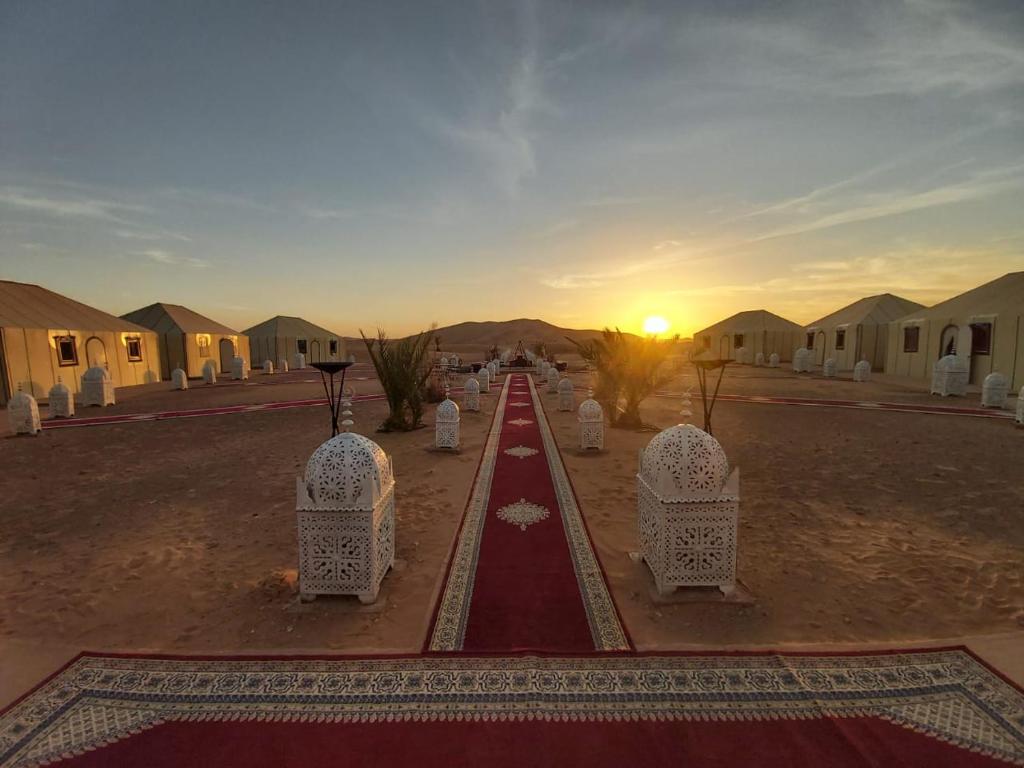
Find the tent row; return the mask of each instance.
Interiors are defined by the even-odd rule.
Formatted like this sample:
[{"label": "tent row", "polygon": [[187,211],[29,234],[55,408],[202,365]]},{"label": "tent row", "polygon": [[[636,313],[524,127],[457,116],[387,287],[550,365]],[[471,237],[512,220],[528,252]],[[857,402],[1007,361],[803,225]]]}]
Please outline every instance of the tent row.
[{"label": "tent row", "polygon": [[156,303],[117,317],[37,285],[0,280],[0,405],[4,405],[19,389],[42,400],[59,378],[73,393],[78,393],[82,374],[90,367],[105,367],[115,387],[134,385],[170,379],[172,371],[180,367],[190,377],[201,377],[203,367],[211,360],[221,373],[229,373],[234,356],[241,356],[251,364],[292,358],[298,352],[309,362],[339,359],[345,354],[343,337],[301,318],[278,316],[240,332],[178,304]]}]

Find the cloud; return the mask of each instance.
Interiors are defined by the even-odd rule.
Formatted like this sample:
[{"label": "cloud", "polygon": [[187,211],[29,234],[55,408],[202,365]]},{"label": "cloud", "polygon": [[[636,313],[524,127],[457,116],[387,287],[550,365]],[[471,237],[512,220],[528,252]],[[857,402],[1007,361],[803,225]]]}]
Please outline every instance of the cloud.
[{"label": "cloud", "polygon": [[313,220],[335,220],[350,219],[356,216],[356,211],[352,209],[326,209],[312,207],[314,208],[305,208],[301,210],[302,215]]},{"label": "cloud", "polygon": [[143,257],[158,263],[168,265],[193,267],[196,268],[206,268],[210,266],[208,262],[198,258],[183,256],[179,256],[169,251],[161,249],[145,249],[147,250],[133,252],[129,255]]},{"label": "cloud", "polygon": [[122,212],[140,212],[148,210],[141,206],[105,199],[82,197],[54,197],[17,188],[8,187],[0,191],[0,204],[19,209],[55,216],[114,222],[123,222]]},{"label": "cloud", "polygon": [[178,233],[163,231],[137,231],[120,229],[114,231],[114,235],[119,238],[124,239],[146,241],[174,240],[182,242],[190,242],[193,240],[189,237]]}]

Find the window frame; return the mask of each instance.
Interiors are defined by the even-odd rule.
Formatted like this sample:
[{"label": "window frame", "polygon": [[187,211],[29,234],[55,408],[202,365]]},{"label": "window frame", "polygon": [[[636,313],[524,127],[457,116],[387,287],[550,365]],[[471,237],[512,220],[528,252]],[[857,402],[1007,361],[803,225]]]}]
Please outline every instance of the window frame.
[{"label": "window frame", "polygon": [[[993,322],[984,322],[970,323],[969,326],[972,334],[971,339],[971,355],[977,355],[990,356],[992,353],[993,327]],[[977,337],[977,331],[981,328],[986,328],[986,344],[984,348],[978,347],[974,344]]]},{"label": "window frame", "polygon": [[196,334],[196,341],[200,359],[201,358],[210,358],[212,345],[212,340],[209,334]]},{"label": "window frame", "polygon": [[305,355],[308,354],[308,339],[296,339],[296,349],[297,353]]},{"label": "window frame", "polygon": [[736,350],[744,347],[744,342],[745,334],[741,333],[733,333],[733,349]]},{"label": "window frame", "polygon": [[[127,358],[129,362],[143,362],[143,350],[141,337],[137,336],[125,338]],[[133,355],[132,350],[132,346],[133,344],[137,346],[137,353]]]},{"label": "window frame", "polygon": [[838,351],[845,351],[845,342],[846,328],[837,328],[835,331],[835,349]]},{"label": "window frame", "polygon": [[338,354],[339,345],[337,339],[330,339],[328,344],[329,348],[329,355],[334,356]]},{"label": "window frame", "polygon": [[910,354],[920,352],[920,326],[916,325],[910,325],[903,328],[903,352]]},{"label": "window frame", "polygon": [[809,350],[814,349],[814,343],[816,334],[815,330],[806,332],[805,348]]},{"label": "window frame", "polygon": [[[74,335],[69,334],[67,335],[60,335],[54,336],[56,354],[59,367],[76,367],[79,363],[77,347],[77,341]],[[72,358],[68,361],[61,352],[61,344],[70,342],[72,351]]]}]

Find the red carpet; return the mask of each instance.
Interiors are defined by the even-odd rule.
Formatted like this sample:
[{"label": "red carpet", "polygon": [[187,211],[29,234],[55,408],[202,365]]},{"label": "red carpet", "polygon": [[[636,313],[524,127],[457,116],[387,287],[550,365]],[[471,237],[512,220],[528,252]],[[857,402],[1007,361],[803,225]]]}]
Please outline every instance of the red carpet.
[{"label": "red carpet", "polygon": [[428,651],[536,651],[582,653],[598,650],[628,650],[630,645],[607,587],[542,408],[530,376],[509,373],[503,387],[474,488],[451,559],[446,586],[439,600]]},{"label": "red carpet", "polygon": [[380,766],[384,765],[593,766],[992,766],[1024,762],[1024,694],[961,648],[872,654],[593,655],[581,658],[447,655],[405,658],[173,658],[84,655],[0,715],[0,765],[19,768],[56,761],[62,766]]}]

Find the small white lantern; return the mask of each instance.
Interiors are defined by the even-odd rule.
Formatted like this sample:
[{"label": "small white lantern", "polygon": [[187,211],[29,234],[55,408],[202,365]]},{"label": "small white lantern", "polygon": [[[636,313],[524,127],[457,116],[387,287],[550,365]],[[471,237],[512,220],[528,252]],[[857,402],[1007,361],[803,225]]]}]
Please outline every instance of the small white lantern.
[{"label": "small white lantern", "polygon": [[592,398],[592,393],[588,393],[588,398],[582,402],[578,410],[579,436],[581,450],[602,450],[604,446],[604,425],[603,410],[600,404]]},{"label": "small white lantern", "polygon": [[835,377],[837,373],[837,364],[835,358],[829,358],[824,361],[823,368],[823,376],[830,378]]},{"label": "small white lantern", "polygon": [[741,364],[749,364],[748,351],[746,347],[741,347],[736,350],[735,357],[737,362]]},{"label": "small white lantern", "polygon": [[353,594],[364,604],[376,601],[381,581],[394,563],[395,507],[395,486],[392,462],[380,446],[362,435],[344,431],[320,445],[307,462],[304,478],[297,478],[297,509],[299,548],[299,577],[300,599],[307,602],[322,594]]},{"label": "small white lantern", "polygon": [[35,398],[19,389],[9,401],[7,407],[9,426],[12,433],[16,434],[27,434],[35,436],[41,431],[41,423],[38,406]]},{"label": "small white lantern", "polygon": [[104,367],[95,366],[88,369],[81,377],[81,401],[84,406],[98,406],[102,407],[115,404],[114,388],[108,371]]},{"label": "small white lantern", "polygon": [[480,411],[480,382],[475,378],[469,377],[464,386],[464,395],[463,408],[468,411],[472,411],[476,412]]},{"label": "small white lantern", "polygon": [[994,408],[1004,408],[1008,393],[1009,383],[1006,377],[1002,374],[998,372],[992,372],[986,376],[983,382],[981,403],[983,407]]},{"label": "small white lantern", "polygon": [[287,360],[283,357],[278,360],[278,368],[279,372],[289,372],[289,365]]},{"label": "small white lantern", "polygon": [[435,417],[435,448],[457,450],[460,444],[460,414],[458,404],[447,397],[438,405]]},{"label": "small white lantern", "polygon": [[758,352],[755,356],[755,366],[759,367],[763,367],[765,364],[765,357],[763,352]]},{"label": "small white lantern", "polygon": [[553,365],[548,368],[546,376],[547,386],[547,392],[550,394],[554,394],[558,392],[559,373],[556,367]]},{"label": "small white lantern", "polygon": [[545,361],[541,358],[537,358],[535,364],[535,371],[538,376],[543,376],[545,372]]},{"label": "small white lantern", "polygon": [[574,408],[574,394],[572,381],[567,377],[560,379],[557,386],[558,398],[558,411],[572,411]]},{"label": "small white lantern", "polygon": [[273,375],[275,371],[273,362],[268,359],[264,361],[262,367],[265,375]]},{"label": "small white lantern", "polygon": [[492,381],[497,377],[500,371],[500,364],[496,361],[491,361],[488,367],[489,367]]},{"label": "small white lantern", "polygon": [[1024,387],[1022,387],[1018,395],[1016,410],[1015,422],[1019,425],[1024,425]]},{"label": "small white lantern", "polygon": [[303,370],[306,366],[306,361],[305,354],[300,352],[296,352],[293,356],[293,368],[296,370]]},{"label": "small white lantern", "polygon": [[776,368],[780,367],[780,356],[774,352],[770,354],[768,366],[771,368]]},{"label": "small white lantern", "polygon": [[231,368],[233,380],[245,380],[249,378],[249,367],[247,362],[242,356],[237,356],[233,358]]},{"label": "small white lantern", "polygon": [[490,371],[488,367],[482,366],[479,370],[477,375],[479,386],[479,391],[484,394],[488,394],[490,391]]},{"label": "small white lantern", "polygon": [[811,368],[811,351],[804,347],[801,347],[794,352],[792,363],[792,371],[800,373],[805,372],[809,372]]},{"label": "small white lantern", "polygon": [[184,370],[180,368],[177,368],[172,371],[171,377],[172,385],[172,389],[177,390],[181,390],[183,391],[188,389],[188,381],[187,376]]},{"label": "small white lantern", "polygon": [[865,360],[862,360],[855,364],[853,371],[853,381],[858,382],[864,382],[870,380],[871,370],[871,365],[869,361]]},{"label": "small white lantern", "polygon": [[969,375],[969,371],[966,361],[954,355],[946,355],[939,359],[933,366],[930,393],[945,396],[965,396]]},{"label": "small white lantern", "polygon": [[202,377],[205,384],[217,384],[217,373],[215,364],[211,361],[207,361],[204,365],[202,371]]},{"label": "small white lantern", "polygon": [[716,586],[726,595],[735,589],[739,507],[739,470],[734,468],[730,474],[727,458],[721,446],[712,436],[692,425],[682,424],[662,431],[641,451],[637,476],[640,553],[651,569],[658,594],[670,594],[677,586]]},{"label": "small white lantern", "polygon": [[50,390],[48,396],[49,414],[51,418],[69,418],[74,416],[75,412],[75,404],[73,395],[70,391],[67,386],[63,384],[59,376],[57,382]]}]

